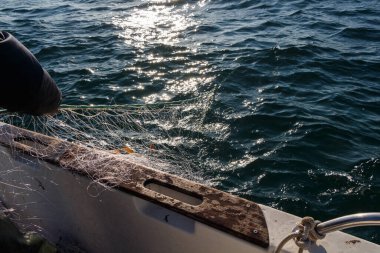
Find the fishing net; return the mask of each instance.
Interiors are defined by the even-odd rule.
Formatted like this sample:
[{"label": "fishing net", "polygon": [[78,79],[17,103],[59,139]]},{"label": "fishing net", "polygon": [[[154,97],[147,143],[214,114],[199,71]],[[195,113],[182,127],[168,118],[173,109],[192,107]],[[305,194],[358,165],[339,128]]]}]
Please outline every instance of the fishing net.
[{"label": "fishing net", "polygon": [[[17,114],[4,111],[0,113],[0,121],[12,125],[88,147],[93,148],[124,157],[135,162],[156,169],[177,174],[192,179],[196,176],[196,165],[189,149],[193,148],[197,141],[198,135],[202,130],[202,123],[213,94],[209,93],[194,99],[177,102],[148,105],[76,106],[63,105],[56,115],[34,116]],[[94,163],[100,161],[84,161],[83,157],[77,157],[83,160],[81,169],[86,170],[92,168]],[[117,181],[117,172],[113,176]]]}]

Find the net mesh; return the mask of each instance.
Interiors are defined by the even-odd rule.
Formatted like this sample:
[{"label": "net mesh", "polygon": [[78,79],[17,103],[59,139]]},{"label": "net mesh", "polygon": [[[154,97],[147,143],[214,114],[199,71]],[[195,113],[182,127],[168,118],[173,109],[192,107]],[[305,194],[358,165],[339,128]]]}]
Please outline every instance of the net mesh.
[{"label": "net mesh", "polygon": [[[151,105],[75,106],[63,105],[56,115],[34,116],[17,114],[4,111],[0,114],[0,121],[9,124],[88,147],[98,149],[130,159],[137,163],[167,172],[173,172],[187,178],[195,179],[197,164],[188,149],[192,148],[202,130],[203,120],[213,94],[206,94],[197,98],[173,103],[163,103]],[[82,170],[90,169],[95,161],[81,157],[77,157],[83,160],[81,164]],[[117,180],[118,174],[114,172],[112,177]],[[126,173],[120,171],[121,177]]]}]

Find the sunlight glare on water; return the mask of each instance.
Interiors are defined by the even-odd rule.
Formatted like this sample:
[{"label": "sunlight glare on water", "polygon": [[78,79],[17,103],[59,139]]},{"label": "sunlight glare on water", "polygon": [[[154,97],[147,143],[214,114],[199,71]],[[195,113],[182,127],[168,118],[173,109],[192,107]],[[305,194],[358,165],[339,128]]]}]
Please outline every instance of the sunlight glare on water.
[{"label": "sunlight glare on water", "polygon": [[[166,6],[168,5],[152,5],[145,9],[137,7],[130,13],[125,12],[125,16],[115,16],[113,19],[113,24],[120,27],[124,31],[119,34],[127,44],[142,49],[151,44],[162,44],[170,46],[178,44],[183,37],[183,32],[197,25],[197,22],[189,15],[189,10],[190,6],[187,4],[180,8],[174,5]],[[160,3],[164,1],[153,1],[155,3]]]},{"label": "sunlight glare on water", "polygon": [[[159,101],[167,101],[172,99],[177,94],[189,94],[197,93],[199,86],[212,82],[214,78],[202,75],[210,70],[210,64],[204,60],[193,60],[189,58],[196,52],[198,45],[190,40],[186,33],[189,31],[195,31],[200,24],[200,20],[194,19],[194,9],[201,7],[205,4],[205,0],[194,4],[186,3],[182,1],[150,1],[147,6],[141,5],[134,8],[132,12],[123,12],[123,15],[117,15],[112,18],[112,24],[121,29],[119,35],[127,45],[135,49],[138,55],[135,59],[137,65],[141,64],[143,67],[139,68],[133,67],[133,69],[147,76],[156,82],[165,82],[166,88],[161,93],[149,95],[144,98],[144,103],[153,103]],[[168,73],[179,76],[186,75],[186,78],[176,79],[164,79]]]}]

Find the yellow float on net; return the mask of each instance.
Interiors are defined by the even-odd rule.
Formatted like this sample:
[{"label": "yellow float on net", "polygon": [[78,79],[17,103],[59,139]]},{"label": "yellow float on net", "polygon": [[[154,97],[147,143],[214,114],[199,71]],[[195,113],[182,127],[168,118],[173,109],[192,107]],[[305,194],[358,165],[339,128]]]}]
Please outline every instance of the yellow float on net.
[{"label": "yellow float on net", "polygon": [[131,148],[127,146],[125,146],[119,149],[112,150],[112,153],[116,154],[120,154],[126,152],[124,153],[131,154],[136,152]]},{"label": "yellow float on net", "polygon": [[134,153],[135,153],[134,150],[127,146],[124,146],[122,149],[129,154]]}]

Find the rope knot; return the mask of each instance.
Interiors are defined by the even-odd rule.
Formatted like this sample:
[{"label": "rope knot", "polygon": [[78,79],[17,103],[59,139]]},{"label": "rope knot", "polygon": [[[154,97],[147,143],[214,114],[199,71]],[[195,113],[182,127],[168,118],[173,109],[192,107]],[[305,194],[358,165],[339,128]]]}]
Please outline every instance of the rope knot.
[{"label": "rope knot", "polygon": [[322,239],[326,236],[318,233],[315,229],[316,225],[321,222],[316,220],[315,220],[311,217],[307,217],[309,216],[303,218],[299,224],[295,227],[295,230],[297,230],[301,231],[300,236],[294,238],[296,245],[302,249],[306,249],[308,248],[314,243],[318,240]]},{"label": "rope knot", "polygon": [[294,229],[293,229],[292,233],[282,240],[278,246],[275,251],[275,253],[279,253],[280,251],[286,243],[292,239],[294,240],[295,244],[299,247],[299,251],[297,251],[303,253],[303,250],[308,249],[318,240],[325,238],[325,234],[320,234],[315,230],[316,226],[321,222],[319,221],[307,216],[303,218],[299,224],[298,223]]}]

